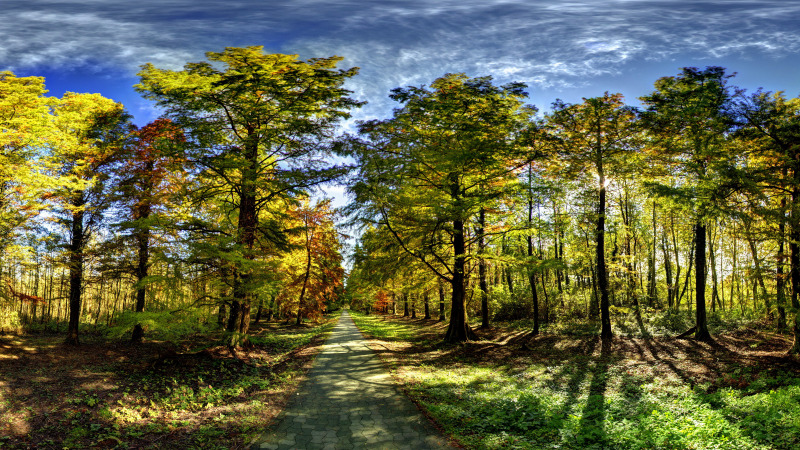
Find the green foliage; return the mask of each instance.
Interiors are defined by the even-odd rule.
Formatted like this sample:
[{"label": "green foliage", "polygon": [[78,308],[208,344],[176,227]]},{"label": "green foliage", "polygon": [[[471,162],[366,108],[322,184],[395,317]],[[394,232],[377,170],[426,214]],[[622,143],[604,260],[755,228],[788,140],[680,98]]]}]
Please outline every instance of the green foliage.
[{"label": "green foliage", "polygon": [[22,324],[20,320],[18,312],[14,310],[10,310],[6,308],[2,308],[0,311],[0,330],[7,332],[16,332],[22,329]]},{"label": "green foliage", "polygon": [[[505,360],[485,360],[479,363],[458,359],[448,363],[420,365],[410,361],[403,369],[411,396],[466,447],[480,449],[509,448],[557,448],[682,449],[699,448],[730,449],[790,449],[800,444],[800,377],[791,372],[773,371],[760,373],[745,366],[739,367],[713,385],[692,385],[675,375],[655,377],[620,362],[614,356],[553,355],[522,365],[508,366]],[[362,317],[356,322],[366,334],[416,342],[419,327],[395,321],[382,332],[380,320]]]},{"label": "green foliage", "polygon": [[125,311],[119,315],[114,326],[109,328],[107,334],[109,338],[118,339],[130,333],[136,324],[140,324],[146,332],[150,338],[159,340],[176,341],[194,334],[207,333],[217,328],[216,324],[210,323],[208,313],[201,309],[192,308],[173,312],[164,311],[160,312],[154,311],[135,312]]}]

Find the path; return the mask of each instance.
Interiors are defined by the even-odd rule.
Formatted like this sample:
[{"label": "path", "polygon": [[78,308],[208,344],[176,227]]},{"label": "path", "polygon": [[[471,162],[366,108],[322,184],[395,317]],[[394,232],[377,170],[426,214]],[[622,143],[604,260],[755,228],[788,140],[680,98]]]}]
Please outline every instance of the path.
[{"label": "path", "polygon": [[435,449],[447,447],[447,443],[410,400],[397,391],[392,379],[379,359],[368,346],[345,309],[331,335],[316,358],[306,380],[284,410],[276,419],[276,425],[262,437],[260,442],[253,445],[252,449],[351,449],[355,448],[384,449]]}]

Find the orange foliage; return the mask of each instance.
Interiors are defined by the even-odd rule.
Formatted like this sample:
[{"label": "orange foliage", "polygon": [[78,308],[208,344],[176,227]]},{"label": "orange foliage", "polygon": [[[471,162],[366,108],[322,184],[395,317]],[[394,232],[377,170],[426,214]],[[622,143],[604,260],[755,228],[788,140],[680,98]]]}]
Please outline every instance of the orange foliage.
[{"label": "orange foliage", "polygon": [[40,297],[26,294],[16,291],[13,287],[10,282],[7,282],[7,285],[13,297],[17,297],[20,301],[27,302],[34,304],[46,304],[48,301]]},{"label": "orange foliage", "polygon": [[381,290],[376,294],[376,300],[373,304],[372,308],[374,312],[381,314],[388,314],[389,305],[388,296],[385,291]]}]

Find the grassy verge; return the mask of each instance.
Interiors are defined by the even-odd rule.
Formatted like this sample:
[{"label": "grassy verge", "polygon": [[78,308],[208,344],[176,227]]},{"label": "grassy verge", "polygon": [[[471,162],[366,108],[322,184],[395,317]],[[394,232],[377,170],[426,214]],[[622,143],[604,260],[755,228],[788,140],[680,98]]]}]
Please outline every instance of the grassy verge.
[{"label": "grassy verge", "polygon": [[152,342],[140,346],[85,338],[82,346],[74,348],[61,345],[64,336],[0,336],[0,448],[246,448],[281,409],[301,378],[325,336],[335,324],[334,318],[317,325],[297,327],[275,323],[253,328],[253,345],[233,358],[225,347],[212,347],[200,352],[187,353],[188,349],[204,347],[219,336],[198,336],[179,344]]},{"label": "grassy verge", "polygon": [[616,338],[610,348],[603,349],[597,338],[553,335],[527,339],[522,331],[497,327],[484,333],[485,341],[455,346],[438,345],[445,325],[432,322],[353,314],[359,328],[372,339],[371,344],[395,369],[396,375],[411,397],[465,447],[480,449],[500,448],[651,449],[787,449],[800,447],[800,364],[781,355],[788,345],[783,337],[747,330],[718,337],[714,345],[664,338]]}]

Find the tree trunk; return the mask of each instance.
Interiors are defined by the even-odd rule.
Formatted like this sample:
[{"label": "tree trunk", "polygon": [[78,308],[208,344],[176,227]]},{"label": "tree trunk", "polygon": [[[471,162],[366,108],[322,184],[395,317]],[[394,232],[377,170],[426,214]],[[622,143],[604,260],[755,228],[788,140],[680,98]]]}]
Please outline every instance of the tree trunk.
[{"label": "tree trunk", "polygon": [[760,295],[756,286],[754,286],[753,293],[754,310],[756,309],[757,303],[757,299],[760,297],[764,299],[767,318],[775,318],[772,316],[771,305],[766,290],[765,282],[763,276],[760,262],[758,255],[755,239],[752,234],[751,225],[750,223],[746,223],[745,230],[745,234],[751,253],[755,268],[755,281],[758,287],[760,287]]},{"label": "tree trunk", "polygon": [[454,257],[453,274],[451,280],[452,289],[451,304],[451,315],[449,325],[445,336],[444,341],[450,343],[455,343],[464,342],[477,339],[477,337],[469,325],[466,312],[465,301],[465,250],[464,225],[462,220],[458,219],[453,221],[453,245]]},{"label": "tree trunk", "polygon": [[408,294],[404,292],[402,295],[403,296],[404,308],[404,312],[403,317],[409,317],[410,315],[409,307]]},{"label": "tree trunk", "polygon": [[81,193],[80,199],[73,204],[78,208],[72,214],[70,250],[69,257],[69,323],[65,343],[71,345],[79,345],[79,326],[81,309],[82,281],[84,265],[84,242],[85,238],[84,219],[84,212],[82,208],[84,204],[83,198]]},{"label": "tree trunk", "polygon": [[[691,244],[690,251],[689,259],[689,263],[684,281],[684,285],[676,301],[676,310],[679,310],[682,299],[686,292],[688,288],[694,262],[695,262],[696,256],[695,249],[696,251],[696,234],[694,234]],[[687,310],[691,311],[691,298],[688,302]],[[676,281],[677,283],[677,276]]]},{"label": "tree trunk", "polygon": [[257,324],[260,322],[262,316],[263,308],[263,302],[264,304],[263,298],[260,298],[259,301],[255,318],[254,323]]},{"label": "tree trunk", "polygon": [[[479,283],[479,287],[481,291],[481,313],[482,323],[480,328],[485,329],[489,327],[488,291],[486,270],[485,249],[485,238],[484,234],[485,226],[485,211],[482,207],[479,212],[479,217],[477,235],[478,233]],[[512,286],[509,284],[510,290]]]},{"label": "tree trunk", "polygon": [[[788,352],[790,354],[800,354],[800,248],[800,167],[793,167],[793,174],[792,201],[790,236],[789,242],[790,250],[790,264],[792,295],[791,296],[791,304],[794,311],[794,320],[792,326],[794,341],[792,346]],[[797,166],[800,162],[796,157],[793,162]]]},{"label": "tree trunk", "polygon": [[[716,306],[719,300],[718,277],[717,270],[715,245],[716,241],[716,236],[713,236],[708,246],[709,257],[709,261],[711,266],[712,278],[712,299],[711,308],[712,312],[716,310]],[[719,228],[718,226],[713,229],[717,230]],[[715,231],[714,235],[718,234]]]},{"label": "tree trunk", "polygon": [[527,239],[528,273],[528,279],[532,297],[533,315],[533,328],[531,332],[532,335],[538,335],[540,326],[539,321],[539,303],[535,277],[535,268],[532,267],[534,261],[533,238],[531,234],[533,213],[532,177],[532,166],[529,164],[528,173],[529,181],[528,200],[528,232]]},{"label": "tree trunk", "polygon": [[429,291],[426,290],[423,295],[424,309],[424,318],[425,320],[429,320],[431,319],[430,308],[430,301]]},{"label": "tree trunk", "polygon": [[[148,275],[150,231],[149,228],[144,228],[137,233],[137,245],[138,249],[136,274],[137,282],[135,312],[140,313],[144,311],[146,295],[146,289],[144,285],[144,278]],[[144,331],[141,325],[137,323],[134,327],[131,338],[131,342],[136,343],[141,343],[143,339]],[[148,212],[143,219],[147,219],[149,215],[149,210]]]},{"label": "tree trunk", "polygon": [[779,243],[776,261],[776,299],[778,314],[778,329],[782,330],[786,329],[787,323],[785,306],[786,302],[785,293],[785,287],[786,279],[784,271],[785,252],[785,248],[786,200],[785,195],[781,200],[781,206],[779,226]]},{"label": "tree trunk", "polygon": [[439,300],[439,321],[443,321],[446,320],[445,307],[445,296],[444,285],[440,280],[438,284]]},{"label": "tree trunk", "polygon": [[[258,224],[256,194],[257,196],[258,173],[259,161],[257,144],[252,140],[245,145],[244,152],[245,164],[242,169],[241,182],[239,189],[239,210],[237,228],[237,243],[243,251],[242,258],[246,261],[251,261],[255,259],[254,248],[256,240],[256,231]],[[234,347],[245,343],[250,323],[250,307],[252,296],[251,276],[247,267],[243,268],[238,264],[233,265],[234,288],[231,314],[228,324],[227,330],[230,335],[228,346]],[[249,136],[254,136],[255,130],[247,130]]]},{"label": "tree trunk", "polygon": [[649,255],[648,262],[648,284],[647,293],[649,306],[654,307],[658,302],[658,295],[656,273],[657,242],[658,244],[657,235],[656,210],[656,204],[655,199],[653,199],[652,206],[652,248]]},{"label": "tree trunk", "polygon": [[608,277],[605,258],[605,228],[606,198],[605,179],[601,171],[599,177],[599,191],[598,214],[596,225],[596,266],[598,285],[600,296],[601,328],[601,340],[608,340],[612,338],[610,315],[609,294]]},{"label": "tree trunk", "polygon": [[306,269],[300,294],[298,302],[298,306],[296,322],[298,326],[302,323],[302,310],[307,289],[308,282],[310,275],[312,263],[311,251],[310,242],[309,232],[310,231],[306,230],[306,250],[307,256],[306,265]]},{"label": "tree trunk", "polygon": [[696,325],[695,340],[708,341],[712,339],[707,327],[706,306],[705,292],[706,284],[706,227],[702,222],[698,222],[695,226],[696,243],[695,260],[695,273],[696,309],[695,313],[696,319]]}]

